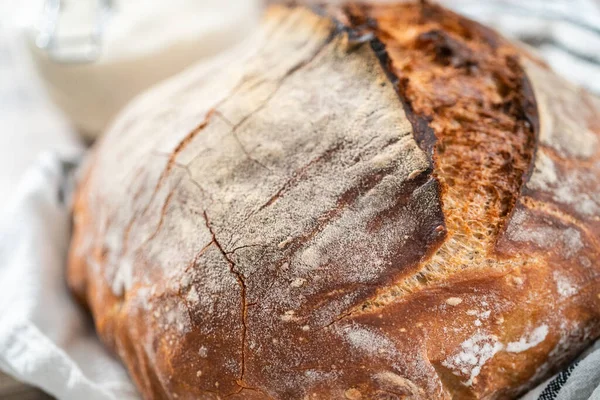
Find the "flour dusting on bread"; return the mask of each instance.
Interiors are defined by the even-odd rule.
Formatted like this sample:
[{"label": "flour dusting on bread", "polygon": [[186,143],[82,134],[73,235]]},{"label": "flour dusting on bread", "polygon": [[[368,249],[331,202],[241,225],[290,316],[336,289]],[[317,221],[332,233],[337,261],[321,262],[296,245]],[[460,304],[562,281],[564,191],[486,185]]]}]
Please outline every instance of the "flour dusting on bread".
[{"label": "flour dusting on bread", "polygon": [[503,349],[503,345],[499,342],[497,337],[493,335],[489,335],[481,333],[477,333],[460,344],[462,350],[457,354],[444,360],[441,364],[455,371],[456,374],[468,375],[468,379],[463,383],[470,387],[475,381],[485,363],[493,357],[497,353]]},{"label": "flour dusting on bread", "polygon": [[547,375],[550,368],[573,358],[590,340],[599,336],[600,137],[596,99],[558,79],[542,63],[531,64],[527,54],[490,30],[426,1],[393,4],[329,6],[319,10],[278,5],[270,7],[252,48],[242,49],[217,66],[193,68],[136,100],[96,147],[80,185],[74,208],[74,232],[69,263],[69,285],[91,312],[100,338],[122,358],[144,398],[312,399],[321,398],[375,399],[391,395],[419,399],[514,397]]}]

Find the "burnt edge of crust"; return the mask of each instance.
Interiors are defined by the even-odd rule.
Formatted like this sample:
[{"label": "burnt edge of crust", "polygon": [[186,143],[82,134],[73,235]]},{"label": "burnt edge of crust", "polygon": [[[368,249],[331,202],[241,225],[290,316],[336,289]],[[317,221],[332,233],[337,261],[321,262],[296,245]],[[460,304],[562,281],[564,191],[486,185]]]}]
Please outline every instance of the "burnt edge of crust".
[{"label": "burnt edge of crust", "polygon": [[[406,94],[407,79],[400,79],[394,71],[391,58],[387,51],[385,43],[376,36],[378,25],[377,21],[369,16],[368,5],[355,5],[354,11],[351,6],[343,6],[343,15],[347,20],[348,26],[336,20],[337,24],[343,26],[348,33],[350,38],[357,38],[368,41],[374,53],[379,60],[383,70],[394,88],[402,105],[406,115],[413,128],[413,135],[418,145],[428,156],[431,168],[426,173],[431,174],[433,179],[437,179],[434,172],[436,164],[435,149],[438,138],[430,124],[431,118],[414,111],[411,102]],[[491,250],[495,252],[497,243],[501,239],[514,212],[518,200],[522,197],[534,169],[539,142],[539,133],[540,127],[538,107],[532,85],[522,64],[521,59],[523,55],[519,54],[509,60],[509,67],[515,71],[520,78],[517,95],[520,115],[514,116],[529,123],[531,135],[528,143],[531,146],[529,164],[520,179],[519,186],[499,224],[496,236]],[[505,41],[500,35],[493,30],[460,15],[458,21],[459,28],[467,38],[478,37],[485,42],[494,50],[498,49]],[[442,18],[444,13],[456,14],[424,0],[420,5],[420,12],[423,19],[430,19]],[[442,202],[444,187],[441,183],[438,187],[438,193]]]},{"label": "burnt edge of crust", "polygon": [[430,126],[430,121],[425,117],[414,112],[412,106],[404,94],[404,84],[393,71],[391,66],[392,62],[385,45],[382,41],[378,39],[375,33],[377,26],[377,21],[367,16],[364,20],[360,20],[347,6],[343,7],[339,10],[344,17],[348,19],[346,24],[327,11],[324,6],[314,6],[310,8],[318,15],[331,19],[335,25],[335,30],[336,34],[342,33],[347,33],[350,47],[365,43],[369,43],[372,50],[379,61],[383,71],[397,94],[406,116],[413,128],[412,132],[415,140],[419,146],[427,155],[430,163],[430,167],[426,173],[432,176],[435,163],[433,155],[434,149],[437,139],[433,130]]},{"label": "burnt edge of crust", "polygon": [[[529,143],[532,147],[531,150],[531,157],[527,168],[522,175],[518,190],[511,203],[499,226],[492,250],[495,256],[503,258],[503,253],[497,250],[499,241],[503,239],[509,224],[516,209],[518,201],[523,198],[529,181],[535,168],[535,163],[539,146],[540,125],[539,110],[532,83],[528,76],[526,71],[521,62],[522,55],[520,55],[514,61],[513,68],[517,69],[520,76],[520,82],[518,95],[520,99],[521,111],[523,113],[520,117],[530,125],[530,131],[533,133]],[[481,26],[472,21],[468,20],[473,26]]]},{"label": "burnt edge of crust", "polygon": [[[522,58],[528,54],[519,52],[513,63],[512,67],[517,69],[521,78],[519,87],[520,91],[518,94],[523,115],[519,116],[530,124],[532,135],[530,143],[532,147],[531,152],[531,156],[527,170],[522,175],[518,190],[511,203],[507,212],[504,216],[496,235],[495,242],[492,250],[499,256],[498,252],[495,251],[498,241],[504,236],[505,232],[515,210],[517,203],[523,196],[527,183],[530,179],[534,169],[539,143],[540,126],[539,111],[532,84],[521,61]],[[460,16],[460,25],[467,32],[472,32],[490,45],[493,49],[497,49],[505,41],[503,37],[493,30],[483,25],[464,16]],[[438,6],[424,2],[422,12],[426,17],[434,17],[436,13],[440,13],[442,9]],[[454,14],[452,11],[444,10],[444,12]]]},{"label": "burnt edge of crust", "polygon": [[428,156],[431,166],[431,174],[435,163],[433,153],[437,138],[433,130],[430,125],[430,121],[425,117],[414,112],[411,104],[408,100],[404,93],[406,82],[398,78],[391,67],[392,62],[387,51],[384,43],[374,36],[369,42],[372,50],[379,60],[383,70],[394,88],[403,107],[405,113],[413,128],[413,133],[415,140],[419,146]]},{"label": "burnt edge of crust", "polygon": [[[414,112],[412,105],[404,93],[404,87],[401,81],[394,72],[392,66],[392,61],[387,51],[386,45],[376,37],[377,22],[373,18],[367,17],[362,20],[346,7],[334,8],[335,13],[323,6],[314,6],[309,8],[316,14],[332,21],[334,25],[332,36],[346,34],[348,41],[348,52],[359,46],[367,43],[378,61],[384,74],[396,93],[405,114],[412,127],[413,138],[421,150],[426,154],[429,164],[428,168],[421,172],[416,180],[423,185],[433,182],[438,200],[442,203],[443,186],[434,173],[435,165],[434,152],[437,138],[428,118]],[[415,265],[419,265],[434,255],[444,242],[447,236],[447,228],[444,214],[442,213],[441,229],[438,233],[438,237],[427,245],[424,252]],[[328,326],[352,314],[345,311],[333,321]],[[414,272],[414,268],[409,268],[401,272],[402,276]],[[342,16],[347,21],[342,21],[338,16]]]},{"label": "burnt edge of crust", "polygon": [[[517,202],[524,197],[526,186],[530,179],[533,173],[539,147],[540,123],[539,110],[532,84],[525,70],[520,62],[516,63],[521,73],[521,94],[523,101],[523,116],[529,123],[533,132],[532,149],[532,156],[527,170],[523,173],[517,195],[514,200],[499,229],[495,241],[494,250],[497,250],[498,242],[504,237],[510,221],[515,211]],[[501,252],[495,251],[496,256],[501,256]]]},{"label": "burnt edge of crust", "polygon": [[[350,23],[359,23],[355,27],[344,24],[331,15],[330,17],[339,29],[347,33],[350,42],[360,44],[368,42],[384,73],[395,92],[412,127],[412,134],[419,147],[426,153],[429,164],[428,168],[421,173],[424,184],[431,179],[435,184],[438,199],[442,200],[443,187],[434,173],[435,164],[434,151],[437,138],[428,118],[414,112],[411,104],[404,93],[404,84],[393,71],[391,59],[387,51],[386,45],[376,36],[377,21],[372,18],[367,18],[361,23],[348,8],[343,10]],[[447,234],[445,216],[442,214],[443,235],[429,247],[421,259],[421,262],[434,254],[444,241]]]}]

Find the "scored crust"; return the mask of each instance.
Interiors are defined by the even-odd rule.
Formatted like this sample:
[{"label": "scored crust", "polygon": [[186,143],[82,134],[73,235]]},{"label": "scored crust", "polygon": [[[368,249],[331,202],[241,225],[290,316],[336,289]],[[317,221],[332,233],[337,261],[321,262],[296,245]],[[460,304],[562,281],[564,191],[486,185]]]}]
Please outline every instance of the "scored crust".
[{"label": "scored crust", "polygon": [[115,123],[89,158],[76,196],[68,278],[72,290],[91,311],[101,339],[122,358],[145,399],[241,398],[245,399],[364,398],[512,398],[572,358],[600,333],[600,294],[598,244],[600,225],[600,123],[598,99],[562,81],[540,63],[491,31],[435,5],[404,3],[391,5],[309,8],[272,6],[254,43],[215,65],[195,67],[136,100]]}]

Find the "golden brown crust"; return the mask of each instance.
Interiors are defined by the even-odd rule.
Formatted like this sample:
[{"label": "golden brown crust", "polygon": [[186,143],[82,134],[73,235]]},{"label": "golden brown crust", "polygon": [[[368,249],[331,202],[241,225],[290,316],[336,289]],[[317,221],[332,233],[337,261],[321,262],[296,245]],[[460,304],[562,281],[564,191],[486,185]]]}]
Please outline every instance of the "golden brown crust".
[{"label": "golden brown crust", "polygon": [[97,147],[78,190],[68,276],[71,288],[90,309],[101,338],[125,363],[145,399],[266,399],[344,398],[389,399],[511,398],[545,377],[600,334],[600,274],[598,270],[600,176],[598,100],[564,82],[491,31],[434,5],[408,3],[397,5],[330,7],[317,13],[304,8],[270,7],[256,51],[242,51],[233,62],[204,70],[200,67],[159,87],[130,106]]}]

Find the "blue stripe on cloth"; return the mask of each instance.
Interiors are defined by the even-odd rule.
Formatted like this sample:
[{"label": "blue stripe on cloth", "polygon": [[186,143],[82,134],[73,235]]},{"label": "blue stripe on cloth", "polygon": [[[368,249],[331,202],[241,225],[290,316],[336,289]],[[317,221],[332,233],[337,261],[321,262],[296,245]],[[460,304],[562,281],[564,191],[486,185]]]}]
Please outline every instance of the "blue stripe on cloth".
[{"label": "blue stripe on cloth", "polygon": [[575,362],[567,368],[559,373],[552,381],[551,380],[538,398],[538,400],[554,400],[557,396],[561,389],[568,380],[572,372],[575,368],[579,362]]}]

